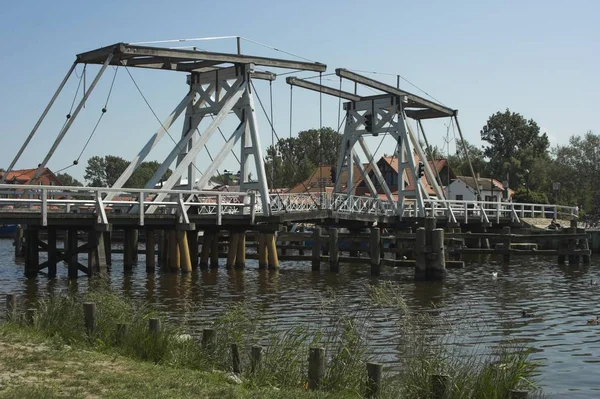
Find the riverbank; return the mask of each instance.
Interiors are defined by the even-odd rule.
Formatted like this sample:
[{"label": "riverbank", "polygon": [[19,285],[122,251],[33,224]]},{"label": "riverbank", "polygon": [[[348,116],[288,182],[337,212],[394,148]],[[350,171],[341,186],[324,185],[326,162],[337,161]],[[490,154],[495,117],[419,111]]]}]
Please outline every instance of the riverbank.
[{"label": "riverbank", "polygon": [[61,339],[49,338],[40,332],[12,324],[5,324],[0,327],[0,398],[91,398],[217,398],[221,399],[234,398],[340,398],[356,396],[340,392],[332,393],[323,392],[315,393],[299,389],[279,389],[272,387],[258,387],[236,382],[229,373],[217,371],[204,371],[172,367],[134,360],[114,353],[103,353],[77,344],[67,345]]}]

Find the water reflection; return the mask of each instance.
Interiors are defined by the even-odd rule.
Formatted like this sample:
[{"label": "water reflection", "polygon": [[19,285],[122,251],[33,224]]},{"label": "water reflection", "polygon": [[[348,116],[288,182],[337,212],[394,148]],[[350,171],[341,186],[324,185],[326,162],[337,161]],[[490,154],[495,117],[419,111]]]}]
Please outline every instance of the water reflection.
[{"label": "water reflection", "polygon": [[[11,240],[0,240],[0,282],[5,292],[16,292],[29,302],[57,292],[85,292],[106,285],[118,293],[138,300],[152,302],[169,313],[169,318],[179,322],[184,320],[197,332],[233,301],[246,301],[262,308],[275,326],[283,328],[301,323],[326,324],[330,318],[343,312],[366,314],[371,326],[371,350],[377,359],[386,362],[397,361],[395,324],[400,315],[382,314],[378,308],[365,308],[366,287],[390,280],[401,290],[410,308],[430,313],[439,321],[443,320],[455,325],[470,319],[486,327],[482,330],[466,331],[463,339],[495,345],[508,338],[531,343],[537,352],[536,357],[545,361],[541,371],[542,383],[549,392],[568,397],[596,397],[598,393],[597,375],[600,371],[600,326],[587,326],[586,320],[596,315],[600,296],[600,286],[589,283],[600,278],[597,259],[593,259],[591,266],[558,265],[555,258],[513,258],[509,265],[490,255],[466,257],[466,268],[449,270],[446,282],[415,282],[410,269],[384,267],[380,278],[371,277],[368,265],[341,265],[340,273],[330,273],[325,262],[320,271],[312,271],[310,263],[283,262],[280,271],[259,269],[256,261],[249,260],[245,270],[209,269],[186,274],[166,273],[158,268],[154,274],[145,273],[143,254],[131,273],[123,273],[122,256],[115,254],[111,274],[107,280],[87,279],[67,280],[65,266],[59,266],[57,279],[49,280],[44,275],[31,280],[24,279],[22,260],[14,261]],[[522,309],[532,313],[534,317],[521,317]]]}]

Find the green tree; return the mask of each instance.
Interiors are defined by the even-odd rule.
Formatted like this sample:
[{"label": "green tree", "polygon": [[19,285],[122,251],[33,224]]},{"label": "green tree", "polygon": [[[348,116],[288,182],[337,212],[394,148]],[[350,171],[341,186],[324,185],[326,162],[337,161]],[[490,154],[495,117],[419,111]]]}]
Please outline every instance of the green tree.
[{"label": "green tree", "polygon": [[[341,135],[331,128],[325,127],[321,129],[312,129],[300,132],[297,137],[281,139],[274,145],[267,148],[265,165],[269,186],[274,188],[285,187],[291,187],[308,178],[320,164],[335,165],[337,161],[338,149],[341,139]],[[270,182],[273,174],[274,181]]]},{"label": "green tree", "polygon": [[[85,169],[85,173],[84,177],[89,186],[94,187],[111,187],[121,175],[129,165],[129,162],[120,157],[111,155],[104,156],[106,157],[94,156],[88,159],[88,163]],[[129,188],[144,188],[146,184],[160,166],[160,162],[155,161],[142,162],[128,180],[125,182],[124,187]],[[163,179],[167,179],[172,172],[169,168],[164,174]]]},{"label": "green tree", "polygon": [[[144,188],[146,184],[158,169],[162,165],[156,161],[149,161],[147,162],[142,162],[127,181],[124,185],[124,187],[131,188]],[[172,172],[169,168],[165,173],[161,179],[166,180],[171,176]]]},{"label": "green tree", "polygon": [[[489,175],[488,161],[486,161],[482,150],[471,144],[468,141],[464,140],[464,144],[466,147],[475,173],[479,173],[481,177],[485,177]],[[457,145],[455,154],[449,156],[448,161],[449,165],[457,176],[471,176],[471,171],[467,159],[464,154],[463,146],[459,142]]]},{"label": "green tree", "polygon": [[504,113],[498,112],[490,117],[481,131],[481,139],[489,144],[484,147],[484,155],[489,161],[489,172],[493,177],[501,179],[508,175],[511,187],[521,187],[529,177],[529,182],[536,183],[538,177],[531,175],[534,166],[540,159],[545,160],[549,159],[548,149],[549,141],[546,133],[540,134],[540,128],[534,120],[527,120],[521,115],[507,109]]},{"label": "green tree", "polygon": [[56,176],[63,186],[83,186],[83,184],[69,174],[67,173],[57,173]]}]

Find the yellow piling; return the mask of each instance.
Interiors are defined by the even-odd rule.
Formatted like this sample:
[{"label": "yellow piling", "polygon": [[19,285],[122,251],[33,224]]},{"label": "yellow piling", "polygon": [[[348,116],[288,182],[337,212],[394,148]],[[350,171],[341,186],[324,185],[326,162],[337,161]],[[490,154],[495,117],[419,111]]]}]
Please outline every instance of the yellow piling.
[{"label": "yellow piling", "polygon": [[232,268],[235,266],[237,253],[237,248],[238,244],[239,234],[231,232],[230,231],[229,242],[227,260],[226,264],[226,268]]},{"label": "yellow piling", "polygon": [[279,263],[276,245],[276,240],[274,234],[266,234],[266,240],[268,256],[268,269],[275,269],[279,268]]},{"label": "yellow piling", "polygon": [[177,240],[177,236],[175,231],[171,230],[168,234],[169,246],[169,269],[172,270],[176,270],[176,271],[180,270],[180,257]]},{"label": "yellow piling", "polygon": [[186,231],[178,231],[177,233],[178,245],[181,262],[181,270],[184,272],[191,272],[192,270],[191,260],[190,256],[189,247],[187,239],[187,235]]},{"label": "yellow piling", "polygon": [[259,233],[258,236],[258,251],[259,265],[259,269],[263,269],[267,267],[268,263],[268,260],[267,247],[265,234]]},{"label": "yellow piling", "polygon": [[200,266],[201,269],[205,269],[208,268],[208,264],[211,246],[212,244],[212,235],[209,233],[205,231],[203,235],[203,238],[201,251]]},{"label": "yellow piling", "polygon": [[238,234],[237,252],[237,255],[235,265],[236,268],[241,269],[245,268],[246,256],[246,232],[244,231]]}]

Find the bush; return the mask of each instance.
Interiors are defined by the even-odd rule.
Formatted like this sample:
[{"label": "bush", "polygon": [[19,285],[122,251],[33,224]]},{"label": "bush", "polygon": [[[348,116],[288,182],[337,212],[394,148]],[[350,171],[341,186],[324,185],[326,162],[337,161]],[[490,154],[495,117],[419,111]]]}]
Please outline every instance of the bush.
[{"label": "bush", "polygon": [[529,193],[526,188],[520,188],[515,191],[512,197],[513,202],[523,203],[544,204],[548,204],[549,202],[546,194],[544,193],[529,190]]}]

